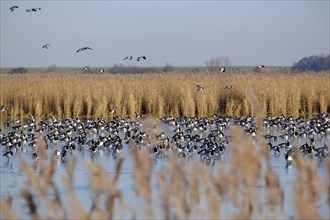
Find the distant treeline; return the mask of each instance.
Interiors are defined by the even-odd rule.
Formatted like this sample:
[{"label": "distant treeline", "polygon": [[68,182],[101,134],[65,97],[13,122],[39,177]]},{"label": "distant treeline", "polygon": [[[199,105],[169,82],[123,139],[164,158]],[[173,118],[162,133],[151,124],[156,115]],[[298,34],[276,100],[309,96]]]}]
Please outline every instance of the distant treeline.
[{"label": "distant treeline", "polygon": [[[210,71],[209,66],[196,66],[186,67],[174,66],[168,63],[163,66],[159,67],[145,67],[135,66],[115,65],[112,67],[102,69],[90,67],[87,71],[83,71],[78,68],[64,68],[58,67],[54,64],[46,68],[26,68],[22,67],[5,70],[1,69],[1,73],[16,74],[29,73],[27,72],[36,73],[51,73],[58,72],[65,73],[63,72],[74,73],[87,73],[92,74],[101,73],[124,74],[133,74],[152,73],[175,72],[188,72],[192,73],[201,72],[212,72],[212,67]],[[260,68],[258,72],[269,73],[279,72],[283,73],[286,72],[290,73],[299,72],[314,71],[312,72],[330,71],[330,55],[325,56],[320,54],[319,56],[313,55],[314,56],[305,57],[297,62],[293,66],[283,67],[267,66],[261,70]],[[245,72],[250,72],[255,70],[255,67],[245,67],[233,66],[229,65],[226,72],[230,73]],[[219,69],[220,66],[215,65],[214,68]]]},{"label": "distant treeline", "polygon": [[163,67],[147,67],[129,66],[120,65],[116,65],[107,70],[106,72],[117,74],[125,74],[130,73],[135,74],[148,73],[152,73],[167,72],[174,71],[174,67],[171,65],[166,65]]},{"label": "distant treeline", "polygon": [[20,68],[14,68],[9,70],[8,73],[9,74],[19,74],[28,73],[28,69],[27,69],[23,67],[18,67]]},{"label": "distant treeline", "polygon": [[[164,73],[168,72],[185,73],[210,73],[209,69],[205,66],[176,66],[168,65],[157,67],[145,67],[133,66],[115,65],[112,67],[103,68],[97,67],[92,67],[88,70],[82,71],[82,69],[78,67],[57,67],[53,65],[47,68],[38,67],[34,67],[28,68],[24,67],[14,68],[0,68],[1,73],[13,74],[34,73],[68,73],[73,74],[77,73],[92,74],[133,74],[156,73]],[[253,66],[232,66],[227,68],[226,73],[250,73],[254,71],[255,67]],[[287,66],[286,67],[274,66],[267,66],[267,68],[259,72],[270,73],[283,73],[291,71],[291,67]],[[99,72],[102,68],[105,72]]]},{"label": "distant treeline", "polygon": [[322,55],[318,56],[313,56],[305,57],[300,60],[292,66],[292,70],[295,71],[312,71],[316,72],[325,71],[329,71],[330,69],[330,55],[326,56]]}]

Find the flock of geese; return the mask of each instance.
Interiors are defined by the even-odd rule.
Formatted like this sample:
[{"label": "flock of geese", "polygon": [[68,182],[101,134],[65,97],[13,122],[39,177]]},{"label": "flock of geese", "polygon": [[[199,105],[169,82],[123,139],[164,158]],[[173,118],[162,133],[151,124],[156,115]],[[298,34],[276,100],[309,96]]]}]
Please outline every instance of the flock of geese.
[{"label": "flock of geese", "polygon": [[[34,117],[30,116],[26,122],[22,123],[18,120],[8,120],[4,122],[3,128],[0,132],[0,147],[3,156],[9,159],[19,152],[29,154],[34,161],[38,160],[40,150],[37,139],[43,139],[49,152],[63,162],[80,152],[89,152],[91,158],[109,155],[115,156],[123,151],[129,152],[131,147],[147,148],[153,156],[157,158],[166,156],[169,152],[174,152],[184,158],[199,157],[203,160],[212,161],[223,158],[227,149],[232,147],[233,142],[229,126],[234,125],[241,127],[245,134],[255,140],[258,128],[254,117],[249,116],[235,117],[213,115],[209,118],[187,117],[164,117],[157,120],[154,124],[147,127],[143,125],[144,121],[139,117],[135,121],[128,118],[111,117],[108,121],[103,118],[98,118],[97,120],[89,119],[70,118],[61,120],[54,116],[41,121],[37,123]],[[270,153],[275,157],[284,157],[287,166],[293,165],[297,152],[304,156],[321,160],[328,157],[329,153],[330,123],[330,116],[325,113],[316,118],[307,120],[302,117],[296,118],[282,116],[278,117],[270,116],[263,119],[263,135]],[[109,114],[113,114],[117,111],[114,107]]]},{"label": "flock of geese", "polygon": [[[42,9],[39,7],[36,8],[30,8],[26,9],[26,12],[36,12]],[[11,11],[11,12],[15,12],[13,11],[19,8],[19,6],[15,6],[17,5],[13,6],[9,8]]]},{"label": "flock of geese", "polygon": [[[79,53],[83,51],[89,50],[93,51],[94,50],[90,47],[81,47],[75,52],[78,53]],[[30,8],[26,9],[26,12],[36,12],[41,10],[41,8],[39,7],[35,8]],[[141,60],[145,60],[147,59],[145,55],[141,55],[143,56],[138,56],[136,60],[137,60],[138,63]],[[9,8],[10,11],[13,12],[20,7],[16,5]],[[43,45],[42,48],[47,49],[49,49],[51,46],[51,44],[47,43]],[[90,67],[86,66],[82,68],[82,71],[85,72],[90,70]],[[133,58],[133,56],[128,56],[124,57],[124,60],[132,60]],[[102,69],[97,72],[98,73],[104,73],[105,71],[106,70]]]},{"label": "flock of geese", "polygon": [[[75,52],[78,53],[84,51],[89,50],[93,51],[93,49],[89,47],[81,47]],[[30,8],[26,9],[26,12],[36,12],[41,10],[40,6],[35,8]],[[147,60],[146,56],[144,55],[140,56],[137,56],[136,61],[139,62],[141,61],[139,60]],[[20,7],[16,5],[11,7],[8,9],[12,12],[13,12]],[[47,49],[49,49],[51,45],[52,44],[47,43],[43,45],[42,48]],[[220,67],[218,71],[219,72],[225,72],[227,69],[227,67]],[[125,60],[133,60],[133,56],[130,55],[123,58]],[[259,65],[255,67],[257,68],[255,69],[260,70],[266,66],[262,65]],[[81,71],[85,72],[90,70],[90,67],[87,68],[83,67]],[[103,70],[100,70],[96,73],[103,73],[105,72],[104,68]]]}]

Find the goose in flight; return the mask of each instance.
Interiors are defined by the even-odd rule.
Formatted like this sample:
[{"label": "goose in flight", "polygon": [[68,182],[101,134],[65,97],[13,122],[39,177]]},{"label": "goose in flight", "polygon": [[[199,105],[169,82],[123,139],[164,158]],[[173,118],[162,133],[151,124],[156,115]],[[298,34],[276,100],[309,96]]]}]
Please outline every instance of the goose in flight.
[{"label": "goose in flight", "polygon": [[40,8],[29,8],[31,9],[26,9],[26,12],[32,12],[30,11],[35,12],[36,12],[42,9]]},{"label": "goose in flight", "polygon": [[133,56],[127,56],[123,59],[126,60],[132,60],[133,58]]},{"label": "goose in flight", "polygon": [[197,92],[201,91],[205,88],[200,85],[196,85],[197,89]]},{"label": "goose in flight", "polygon": [[142,118],[141,117],[141,113],[140,112],[136,112],[135,117],[136,115],[136,119]]},{"label": "goose in flight", "polygon": [[94,50],[92,48],[88,47],[83,47],[79,49],[75,52],[77,53],[88,49],[90,50]]},{"label": "goose in flight", "polygon": [[4,112],[7,108],[4,106],[0,106],[0,112]]},{"label": "goose in flight", "polygon": [[47,49],[51,46],[50,44],[46,44],[41,47]]},{"label": "goose in flight", "polygon": [[86,71],[90,69],[90,67],[88,66],[86,66],[82,68],[82,71]]},{"label": "goose in flight", "polygon": [[140,56],[138,57],[137,58],[137,62],[141,61],[139,60],[142,59],[146,60],[146,56]]},{"label": "goose in flight", "polygon": [[265,68],[265,66],[263,65],[258,65],[257,67],[258,69]]},{"label": "goose in flight", "polygon": [[16,9],[20,7],[18,6],[13,6],[9,8],[11,11],[12,12]]},{"label": "goose in flight", "polygon": [[111,109],[110,110],[108,114],[109,115],[114,114],[116,112],[117,108],[116,107]]},{"label": "goose in flight", "polygon": [[225,72],[227,68],[228,67],[224,67],[220,68],[219,72]]}]

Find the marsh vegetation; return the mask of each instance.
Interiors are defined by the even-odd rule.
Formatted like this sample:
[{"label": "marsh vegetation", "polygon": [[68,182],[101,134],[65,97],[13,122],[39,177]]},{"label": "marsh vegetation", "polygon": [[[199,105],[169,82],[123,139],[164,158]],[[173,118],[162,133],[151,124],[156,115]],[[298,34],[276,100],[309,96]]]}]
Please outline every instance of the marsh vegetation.
[{"label": "marsh vegetation", "polygon": [[[247,97],[250,92],[254,93],[259,102],[263,116],[272,115],[277,116],[281,115],[297,117],[301,115],[309,118],[314,117],[321,113],[330,113],[329,72],[316,74],[307,72],[298,74],[270,73],[219,74],[197,73],[185,73],[167,72],[169,73],[141,74],[126,74],[122,75],[106,74],[102,75],[94,74],[35,74],[13,75],[1,74],[0,101],[1,105],[5,106],[9,109],[1,114],[1,118],[23,118],[29,115],[34,115],[38,118],[43,118],[54,115],[61,118],[78,117],[107,117],[109,109],[117,107],[116,115],[120,117],[130,116],[133,120],[137,112],[155,117],[172,116],[176,117],[180,115],[189,116],[209,117],[213,115],[241,116],[252,114],[252,107]],[[206,89],[197,93],[196,84],[201,85]],[[225,88],[232,85],[231,89]]]},{"label": "marsh vegetation", "polygon": [[[329,212],[329,173],[330,165],[328,156],[322,159],[317,156],[323,147],[328,150],[329,136],[329,73],[275,74],[206,74],[169,72],[158,74],[99,75],[87,74],[47,74],[1,75],[1,104],[8,108],[1,113],[2,129],[2,152],[12,149],[14,145],[7,146],[17,136],[28,136],[26,146],[15,146],[15,152],[11,158],[1,157],[1,177],[14,179],[14,185],[21,186],[13,191],[12,184],[4,184],[7,189],[1,191],[0,216],[4,219],[155,219],[281,219],[285,218],[314,219],[328,218]],[[295,149],[294,165],[287,167],[284,157],[290,149]],[[121,153],[100,142],[105,136],[112,143],[121,144]],[[293,148],[284,148],[285,138],[291,126],[297,126],[297,130],[289,134]],[[283,147],[277,156],[267,141]],[[65,160],[54,155],[55,150],[62,150],[68,154]],[[305,143],[311,145],[315,137],[316,143],[312,152],[302,148]],[[60,140],[54,144],[52,137],[57,129]],[[187,148],[195,136],[196,148]],[[83,145],[78,140],[80,135],[87,135]],[[285,178],[293,169],[294,173],[290,182]],[[147,139],[133,138],[133,131]],[[108,116],[109,110],[115,107],[117,112]],[[137,112],[148,116],[135,119]],[[36,161],[30,157],[37,152],[39,157]],[[196,84],[203,86],[203,90],[197,91]],[[162,154],[154,150],[156,146],[162,149]],[[172,141],[162,146],[167,137]],[[263,121],[266,115],[270,125]],[[224,130],[216,134],[214,129]],[[305,130],[309,135],[303,138]],[[180,138],[174,138],[181,132]],[[17,118],[22,120],[7,120]]]}]

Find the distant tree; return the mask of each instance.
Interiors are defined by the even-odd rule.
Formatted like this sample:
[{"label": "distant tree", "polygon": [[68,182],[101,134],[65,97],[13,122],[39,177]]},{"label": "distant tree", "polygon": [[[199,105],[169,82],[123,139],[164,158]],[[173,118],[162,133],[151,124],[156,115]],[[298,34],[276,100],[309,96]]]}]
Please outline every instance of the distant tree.
[{"label": "distant tree", "polygon": [[195,68],[192,68],[188,71],[195,73],[199,72],[201,70],[197,67],[193,67]]},{"label": "distant tree", "polygon": [[318,56],[314,55],[315,56],[305,57],[303,58],[296,63],[292,66],[292,70],[297,71],[316,71],[314,72],[326,71],[330,70],[330,55],[326,56],[322,55]]},{"label": "distant tree", "polygon": [[49,66],[47,70],[48,74],[50,72],[55,72],[59,69],[58,68],[55,64],[53,64]]},{"label": "distant tree", "polygon": [[9,70],[8,74],[21,74],[28,73],[28,69],[24,68],[25,67],[20,67],[18,68],[14,68],[10,70]]},{"label": "distant tree", "polygon": [[170,63],[166,63],[162,70],[164,72],[169,72],[174,71],[174,65],[173,67]]},{"label": "distant tree", "polygon": [[231,58],[228,56],[218,56],[220,57],[213,58],[205,62],[205,64],[207,68],[208,71],[212,73],[219,72],[222,67],[228,67],[232,65]]}]

